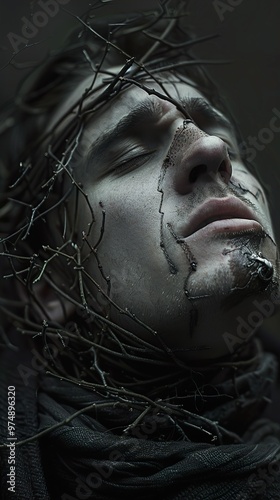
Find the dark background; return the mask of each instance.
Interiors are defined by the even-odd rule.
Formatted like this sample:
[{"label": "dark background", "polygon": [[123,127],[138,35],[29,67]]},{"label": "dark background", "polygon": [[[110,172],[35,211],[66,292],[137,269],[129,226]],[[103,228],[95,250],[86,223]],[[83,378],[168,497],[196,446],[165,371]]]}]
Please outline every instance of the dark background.
[{"label": "dark background", "polygon": [[[214,59],[231,59],[231,64],[221,66],[209,67],[210,74],[220,86],[241,128],[245,140],[252,136],[269,137],[266,133],[262,136],[262,129],[270,127],[270,121],[274,115],[273,109],[279,110],[279,118],[276,125],[280,127],[280,4],[279,0],[203,0],[191,0],[189,4],[189,13],[188,22],[198,35],[219,34],[219,38],[212,40],[196,49],[198,56]],[[47,55],[48,51],[57,46],[65,37],[70,29],[77,22],[71,14],[82,15],[94,1],[76,0],[69,0],[65,6],[61,5],[57,14],[48,18],[46,25],[40,28],[34,37],[30,38],[31,47],[22,50],[13,57],[13,48],[8,37],[11,32],[22,37],[23,15],[32,22],[32,16],[43,9],[38,1],[20,0],[8,0],[0,4],[1,33],[0,38],[0,101],[1,105],[14,97],[18,83],[29,70]],[[262,151],[256,151],[256,160],[263,180],[271,188],[270,201],[276,236],[280,244],[280,226],[279,222],[280,204],[280,132],[270,132],[270,141],[265,144],[261,141]],[[156,0],[115,0],[103,2],[108,12],[127,12],[154,8],[157,4]],[[280,336],[280,314],[268,320],[268,328]],[[19,48],[24,48],[22,43]]]}]

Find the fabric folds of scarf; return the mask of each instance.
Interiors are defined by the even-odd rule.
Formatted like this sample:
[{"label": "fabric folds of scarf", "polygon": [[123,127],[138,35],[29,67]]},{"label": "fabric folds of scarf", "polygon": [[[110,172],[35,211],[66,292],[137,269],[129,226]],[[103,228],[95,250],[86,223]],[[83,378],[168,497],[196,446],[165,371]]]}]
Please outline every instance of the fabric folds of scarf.
[{"label": "fabric folds of scarf", "polygon": [[[168,500],[183,499],[194,500],[216,500],[220,498],[225,500],[280,499],[280,427],[268,421],[256,419],[262,406],[262,399],[267,397],[267,390],[272,381],[275,365],[273,357],[268,354],[263,354],[256,369],[252,372],[242,374],[234,384],[228,379],[218,385],[218,393],[233,396],[229,398],[218,398],[200,415],[195,416],[192,412],[177,415],[156,410],[151,413],[138,410],[138,426],[136,407],[131,408],[118,397],[94,392],[72,383],[49,376],[43,378],[39,395],[40,426],[42,430],[64,422],[46,433],[41,439],[44,467],[48,474],[48,484],[53,498],[62,500],[131,498],[140,499],[153,499],[158,497]],[[213,434],[203,428],[203,422],[207,423],[211,419],[220,439],[213,439]],[[247,423],[247,427],[243,421],[242,432],[238,435],[236,427],[241,424],[242,417]],[[235,428],[234,432],[224,432],[225,426]],[[73,413],[82,412],[73,419]],[[236,386],[240,391],[236,395]]]}]

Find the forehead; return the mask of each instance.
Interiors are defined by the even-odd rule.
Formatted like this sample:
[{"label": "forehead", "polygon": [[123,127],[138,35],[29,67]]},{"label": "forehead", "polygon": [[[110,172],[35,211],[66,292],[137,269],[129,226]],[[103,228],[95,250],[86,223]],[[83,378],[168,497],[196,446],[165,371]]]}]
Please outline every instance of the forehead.
[{"label": "forehead", "polygon": [[163,112],[167,112],[177,104],[180,108],[184,100],[194,98],[200,98],[205,99],[205,97],[197,90],[192,82],[181,82],[176,76],[169,74],[164,77],[160,76],[154,78],[156,79],[147,78],[131,85],[123,90],[104,106],[103,111],[97,118],[101,120],[107,109],[110,112],[112,119],[118,118],[119,114],[123,115],[129,112],[136,107],[139,102],[150,102],[163,107]]},{"label": "forehead", "polygon": [[[94,104],[90,115],[90,137],[91,143],[98,139],[101,131],[103,135],[119,126],[122,119],[131,115],[134,121],[147,119],[147,124],[152,115],[156,115],[158,120],[165,117],[167,119],[173,113],[180,112],[182,117],[187,117],[189,113],[193,117],[199,115],[199,120],[202,124],[203,119],[207,120],[208,129],[215,121],[215,127],[219,125],[230,129],[231,125],[227,118],[217,109],[213,107],[202,93],[198,90],[193,82],[184,77],[184,81],[176,75],[170,74],[156,75],[154,79],[150,78],[146,78],[140,81],[133,83],[126,87],[113,97],[102,103],[103,105],[94,110]],[[85,88],[90,84],[90,79],[86,79],[76,90],[72,98],[77,101],[82,97]],[[105,88],[104,82],[98,81],[99,89],[90,98],[88,104],[90,108],[90,99],[93,103]],[[116,73],[121,68],[116,68]]]},{"label": "forehead", "polygon": [[[190,115],[194,120],[198,119],[201,127],[206,126],[210,133],[213,126],[215,131],[219,128],[226,128],[234,137],[234,131],[226,117],[218,110],[213,107],[206,98],[187,77],[170,73],[161,73],[130,84],[112,96],[103,99],[102,94],[109,87],[108,76],[99,75],[95,79],[93,75],[85,77],[67,97],[49,122],[49,130],[56,129],[56,123],[60,123],[58,130],[82,114],[83,110],[87,109],[86,120],[86,126],[83,133],[83,144],[87,150],[95,143],[102,141],[111,134],[122,129],[123,134],[126,130],[130,131],[130,125],[133,121],[133,127],[137,122],[146,128],[156,116],[157,121],[167,120],[179,114],[182,119]],[[122,67],[113,67],[109,73],[117,76]],[[95,83],[92,89],[93,78]]]}]

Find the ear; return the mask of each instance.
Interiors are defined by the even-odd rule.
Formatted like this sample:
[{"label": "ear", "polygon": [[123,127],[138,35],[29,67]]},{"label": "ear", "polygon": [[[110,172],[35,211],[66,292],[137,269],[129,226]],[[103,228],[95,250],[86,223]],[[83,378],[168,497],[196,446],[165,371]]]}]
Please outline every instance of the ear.
[{"label": "ear", "polygon": [[[59,296],[57,292],[49,286],[46,282],[42,280],[34,284],[32,289],[35,300],[32,300],[32,306],[41,319],[56,322],[54,323],[65,324],[73,314],[75,312],[76,306],[63,297]],[[27,303],[30,303],[29,291],[21,284],[17,282],[18,293],[21,300]]]}]

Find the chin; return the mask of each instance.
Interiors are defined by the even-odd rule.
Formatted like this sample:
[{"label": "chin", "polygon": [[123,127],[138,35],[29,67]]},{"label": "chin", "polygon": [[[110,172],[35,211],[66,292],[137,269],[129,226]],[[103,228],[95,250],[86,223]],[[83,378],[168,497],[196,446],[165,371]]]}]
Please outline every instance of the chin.
[{"label": "chin", "polygon": [[236,243],[229,245],[225,254],[225,259],[210,268],[204,269],[202,265],[188,282],[188,300],[192,307],[189,325],[190,329],[188,350],[184,349],[178,350],[178,356],[188,360],[214,360],[231,355],[237,350],[246,346],[267,318],[271,317],[279,308],[280,300],[279,277],[279,260],[277,250],[266,240],[261,242],[256,240],[241,245]]},{"label": "chin", "polygon": [[280,302],[280,295],[279,280],[275,278],[266,284],[257,276],[244,287],[237,287],[226,296],[221,293],[211,297],[201,296],[200,300],[193,301],[193,307],[196,309],[193,315],[197,319],[192,324],[190,335],[192,351],[185,351],[185,359],[192,360],[216,360],[220,358],[231,356],[236,351],[246,347],[257,331],[263,325],[266,320],[274,315],[279,310]]}]

